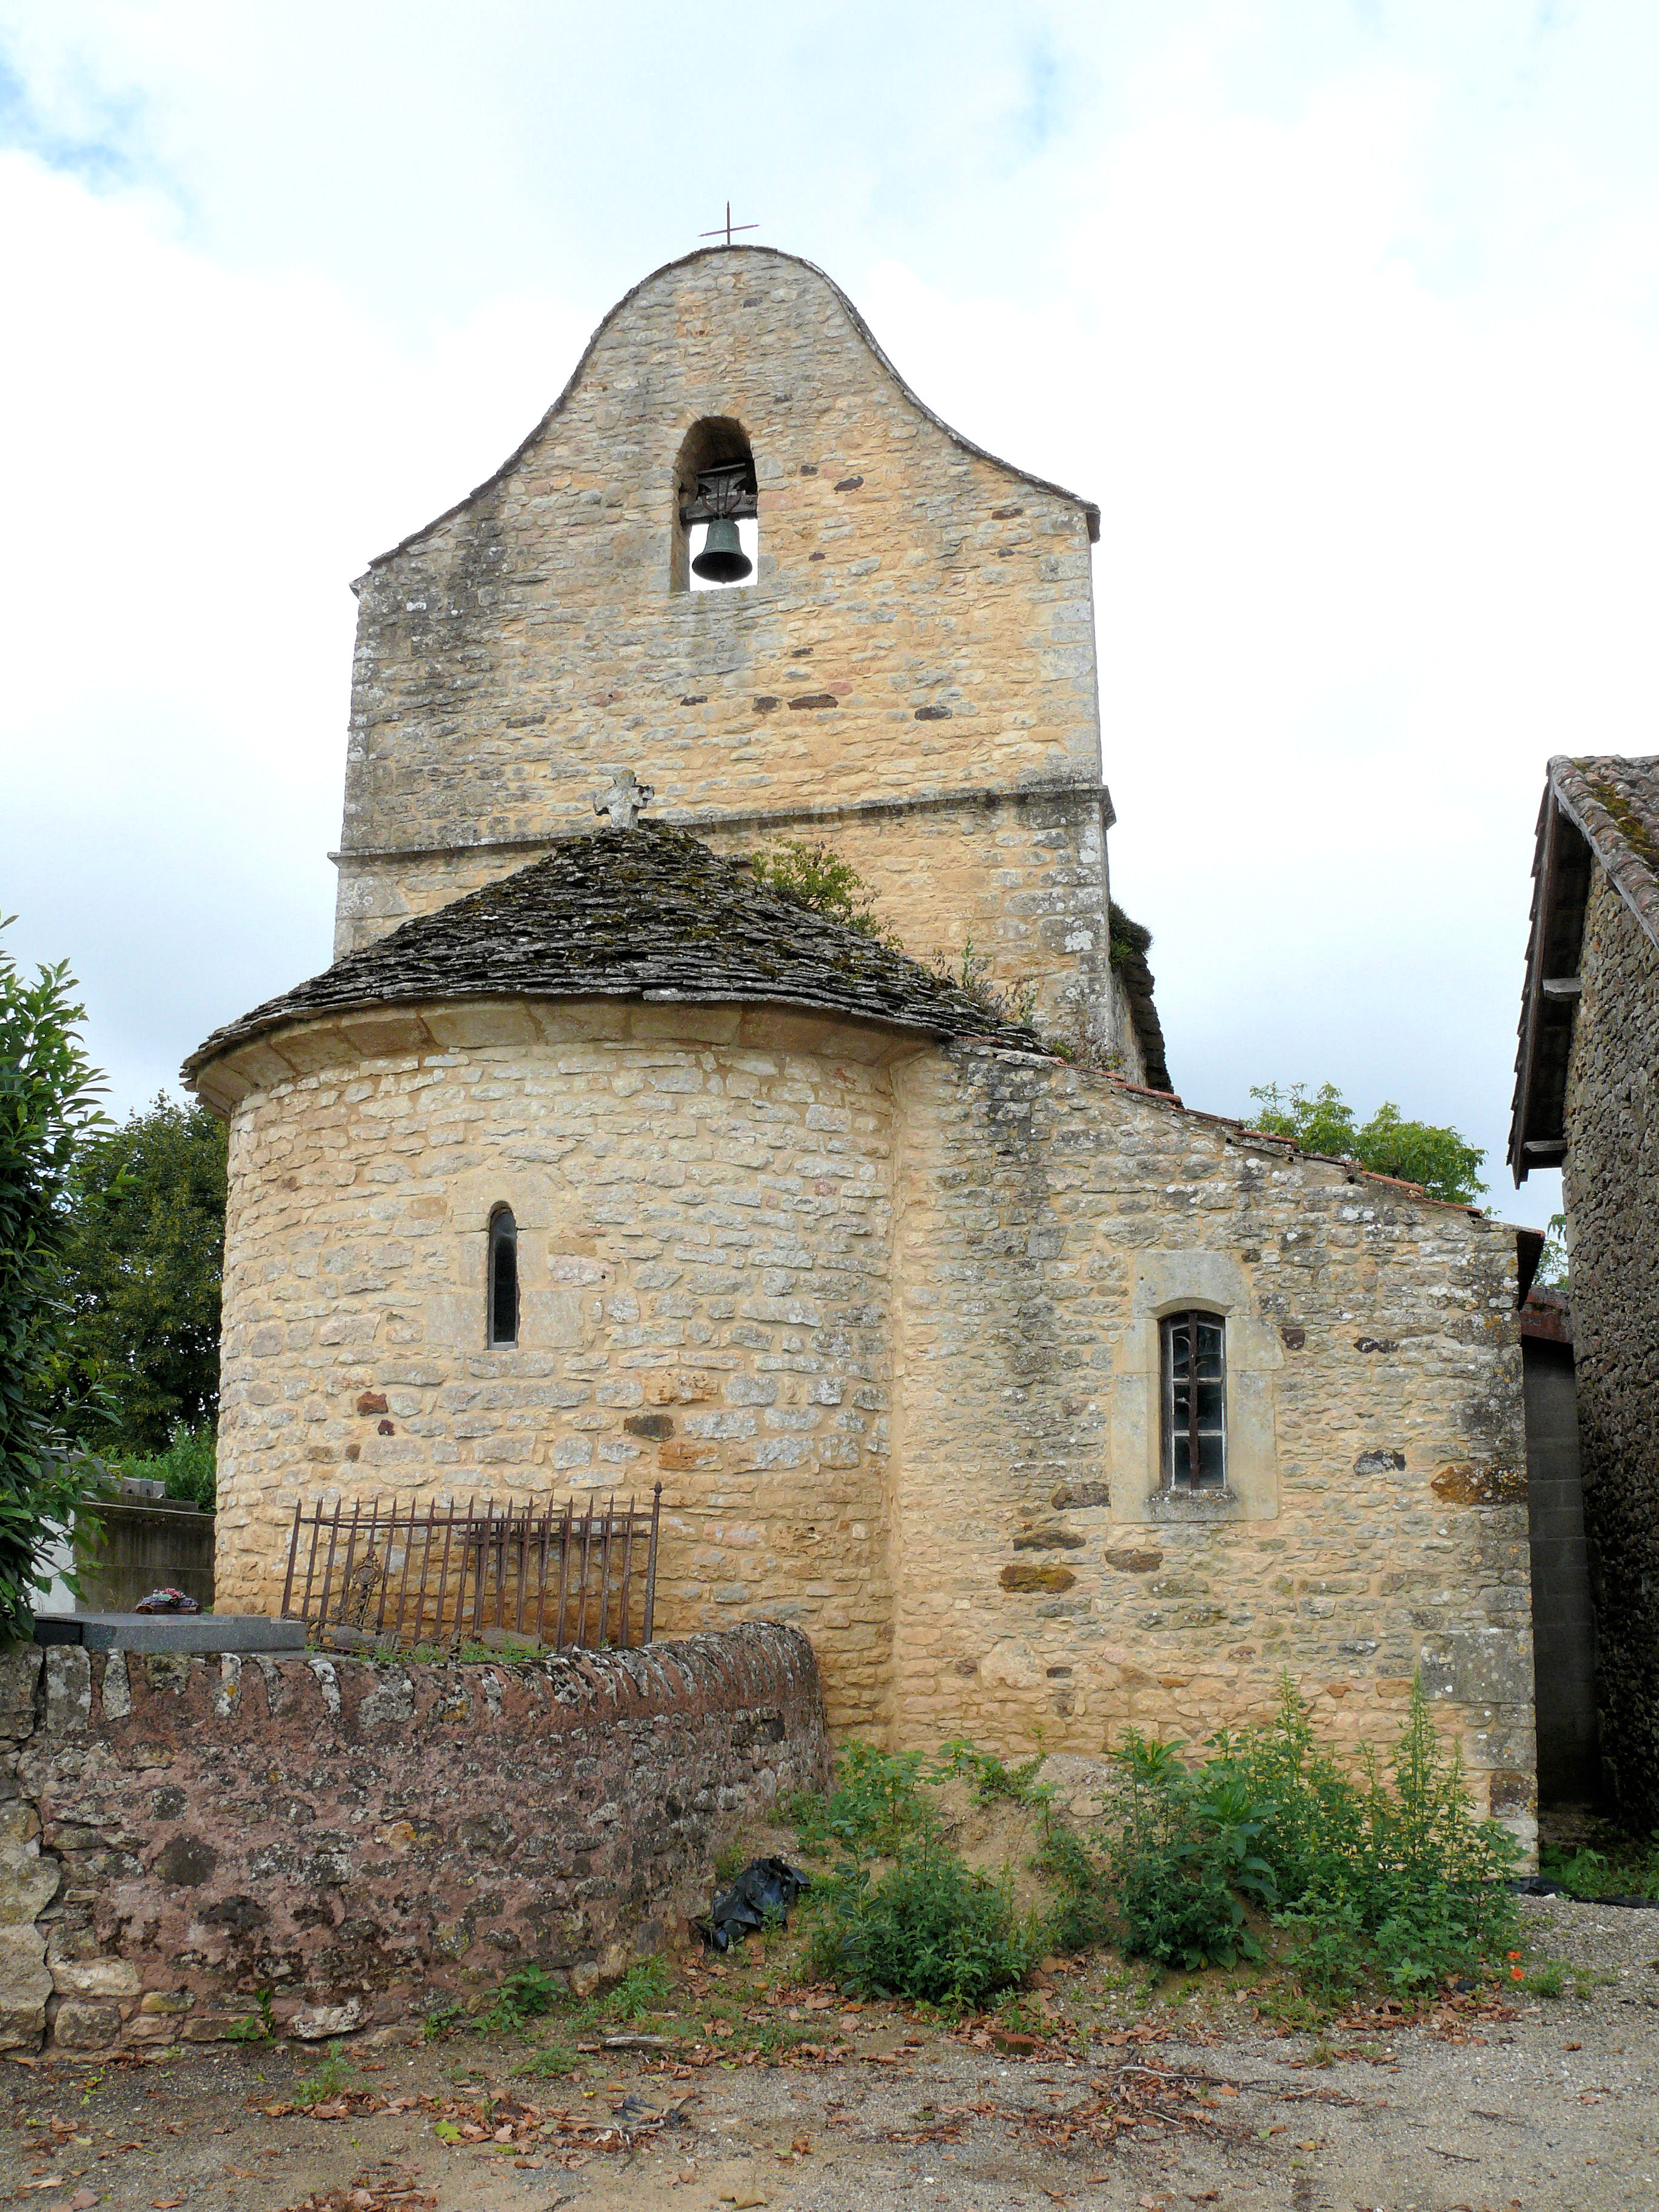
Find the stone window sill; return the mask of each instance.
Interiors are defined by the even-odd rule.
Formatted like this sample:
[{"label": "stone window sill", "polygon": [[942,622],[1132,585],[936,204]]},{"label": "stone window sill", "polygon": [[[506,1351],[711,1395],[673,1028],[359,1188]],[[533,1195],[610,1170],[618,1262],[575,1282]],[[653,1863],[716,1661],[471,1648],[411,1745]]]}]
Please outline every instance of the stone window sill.
[{"label": "stone window sill", "polygon": [[1217,1490],[1192,1491],[1164,1488],[1151,1494],[1146,1500],[1146,1517],[1155,1522],[1220,1522],[1243,1520],[1247,1516],[1244,1501],[1232,1490],[1225,1487]]}]

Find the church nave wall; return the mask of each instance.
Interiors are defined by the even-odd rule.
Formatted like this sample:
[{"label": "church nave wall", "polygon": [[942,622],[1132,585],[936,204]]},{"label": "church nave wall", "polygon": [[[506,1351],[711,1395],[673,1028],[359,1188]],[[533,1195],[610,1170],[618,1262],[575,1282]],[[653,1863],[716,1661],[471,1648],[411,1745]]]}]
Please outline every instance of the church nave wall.
[{"label": "church nave wall", "polygon": [[[959,1733],[1006,1752],[1101,1753],[1127,1724],[1200,1744],[1218,1729],[1268,1714],[1287,1670],[1327,1735],[1350,1747],[1392,1742],[1417,1668],[1463,1751],[1481,1802],[1528,1837],[1534,1802],[1529,1575],[1513,1231],[1063,1065],[966,1046],[911,1060],[896,1075],[904,1138],[897,1191],[893,1572],[898,1599],[892,1711],[898,1740],[930,1746]],[[1173,1498],[1161,1487],[1158,1316],[1201,1306],[1226,1322],[1228,1496]]]}]

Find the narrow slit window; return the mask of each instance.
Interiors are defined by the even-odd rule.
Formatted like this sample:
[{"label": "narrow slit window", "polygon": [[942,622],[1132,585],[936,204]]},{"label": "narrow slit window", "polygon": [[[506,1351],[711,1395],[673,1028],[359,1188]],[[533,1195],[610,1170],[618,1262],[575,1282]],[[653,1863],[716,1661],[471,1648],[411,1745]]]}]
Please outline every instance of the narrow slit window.
[{"label": "narrow slit window", "polygon": [[1164,1482],[1170,1490],[1181,1491],[1218,1490],[1224,1486],[1226,1473],[1225,1393],[1225,1328],[1222,1316],[1199,1310],[1165,1316],[1161,1325],[1161,1351]]},{"label": "narrow slit window", "polygon": [[519,1291],[516,1224],[511,1209],[503,1205],[491,1215],[489,1231],[488,1340],[491,1347],[516,1346],[519,1334]]}]

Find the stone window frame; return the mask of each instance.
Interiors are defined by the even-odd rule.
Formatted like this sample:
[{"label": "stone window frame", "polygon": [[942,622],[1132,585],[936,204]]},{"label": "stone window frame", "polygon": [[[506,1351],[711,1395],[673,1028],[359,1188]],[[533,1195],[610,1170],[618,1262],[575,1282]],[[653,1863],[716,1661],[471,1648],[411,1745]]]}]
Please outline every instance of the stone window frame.
[{"label": "stone window frame", "polygon": [[[492,1206],[489,1216],[485,1244],[485,1348],[493,1351],[516,1350],[520,1341],[522,1322],[522,1293],[518,1247],[519,1240],[518,1223],[512,1206],[504,1200]],[[511,1335],[498,1333],[499,1307],[502,1289],[502,1255],[510,1257],[513,1311]]]},{"label": "stone window frame", "polygon": [[[1118,1524],[1273,1520],[1279,1511],[1276,1426],[1276,1378],[1285,1356],[1276,1327],[1255,1315],[1249,1277],[1241,1260],[1218,1252],[1152,1250],[1136,1255],[1128,1319],[1109,1340],[1110,1378],[1107,1443],[1111,1520]],[[1164,1452],[1162,1323],[1169,1316],[1185,1310],[1208,1310],[1224,1322],[1226,1351],[1226,1458],[1223,1485],[1198,1490],[1171,1488],[1166,1481]]]}]

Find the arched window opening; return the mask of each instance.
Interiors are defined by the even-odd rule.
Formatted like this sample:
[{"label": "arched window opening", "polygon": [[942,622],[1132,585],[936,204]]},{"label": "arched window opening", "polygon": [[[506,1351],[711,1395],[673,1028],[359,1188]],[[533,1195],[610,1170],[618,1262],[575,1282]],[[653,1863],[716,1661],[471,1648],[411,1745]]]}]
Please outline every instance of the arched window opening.
[{"label": "arched window opening", "polygon": [[738,422],[730,418],[710,417],[694,425],[683,443],[675,467],[675,511],[671,563],[671,586],[673,590],[697,592],[737,588],[753,581],[758,571],[757,478],[749,442]]},{"label": "arched window opening", "polygon": [[492,1347],[517,1346],[519,1333],[519,1291],[516,1223],[509,1207],[503,1206],[495,1208],[489,1219],[488,1255],[488,1343]]},{"label": "arched window opening", "polygon": [[1188,1310],[1168,1316],[1161,1322],[1161,1359],[1163,1394],[1163,1468],[1165,1486],[1175,1491],[1218,1490],[1224,1486],[1226,1472],[1225,1325],[1221,1316],[1201,1310]]}]

